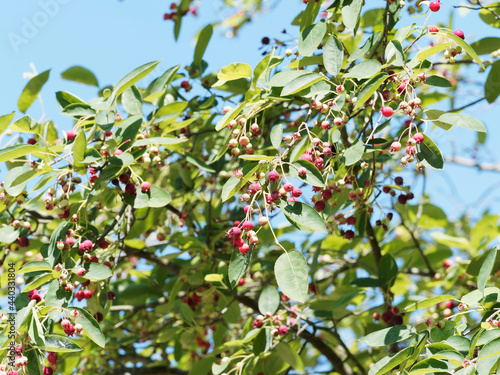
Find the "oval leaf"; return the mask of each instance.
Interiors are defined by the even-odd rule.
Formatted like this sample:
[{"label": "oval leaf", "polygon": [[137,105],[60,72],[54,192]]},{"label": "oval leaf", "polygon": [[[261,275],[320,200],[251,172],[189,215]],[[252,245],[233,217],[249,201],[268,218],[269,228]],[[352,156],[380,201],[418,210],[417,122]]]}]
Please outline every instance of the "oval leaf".
[{"label": "oval leaf", "polygon": [[308,269],[307,262],[303,254],[297,250],[293,250],[283,254],[276,261],[274,270],[278,285],[283,293],[290,298],[304,304],[307,297],[308,289]]},{"label": "oval leaf", "polygon": [[280,297],[279,293],[275,287],[271,286],[265,287],[260,296],[258,302],[259,311],[260,311],[262,315],[266,315],[267,312],[273,315],[278,310],[280,301]]}]

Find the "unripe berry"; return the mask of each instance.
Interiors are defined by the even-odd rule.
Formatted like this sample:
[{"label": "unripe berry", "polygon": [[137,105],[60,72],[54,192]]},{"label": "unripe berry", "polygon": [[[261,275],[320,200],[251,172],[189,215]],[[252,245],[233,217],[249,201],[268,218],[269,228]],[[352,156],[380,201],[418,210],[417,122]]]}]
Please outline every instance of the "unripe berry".
[{"label": "unripe berry", "polygon": [[250,142],[249,138],[245,136],[242,136],[239,140],[239,144],[242,146],[247,146]]},{"label": "unripe berry", "polygon": [[424,140],[425,137],[424,136],[422,133],[416,133],[413,137],[414,140],[416,144],[421,144]]},{"label": "unripe berry", "polygon": [[248,253],[249,249],[249,245],[248,244],[244,244],[238,249],[241,254],[246,255]]},{"label": "unripe berry", "polygon": [[286,183],[283,187],[286,192],[292,192],[294,188],[292,183],[288,182],[289,183]]},{"label": "unripe berry", "polygon": [[149,182],[145,181],[141,184],[141,189],[143,193],[149,193],[151,188],[151,184]]},{"label": "unripe berry", "polygon": [[302,194],[302,190],[299,188],[294,188],[292,191],[292,195],[297,198],[301,196]]},{"label": "unripe berry", "polygon": [[242,178],[244,174],[243,173],[240,169],[237,169],[234,173],[236,178]]},{"label": "unripe berry", "polygon": [[249,231],[253,229],[253,223],[250,221],[245,221],[242,225],[242,229],[245,231]]},{"label": "unripe berry", "polygon": [[268,220],[267,217],[261,216],[259,219],[259,225],[264,226],[268,224]]}]

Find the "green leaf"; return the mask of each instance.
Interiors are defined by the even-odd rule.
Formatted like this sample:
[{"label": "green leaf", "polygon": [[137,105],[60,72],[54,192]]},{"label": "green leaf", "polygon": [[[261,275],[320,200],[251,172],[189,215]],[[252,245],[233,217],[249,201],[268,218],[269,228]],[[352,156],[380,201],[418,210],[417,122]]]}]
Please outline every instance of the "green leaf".
[{"label": "green leaf", "polygon": [[441,122],[438,120],[441,115],[446,113],[446,112],[438,110],[431,109],[429,110],[425,110],[425,114],[426,114],[429,120],[430,120],[436,125],[443,129],[448,131],[449,130],[454,126],[452,125],[447,123]]},{"label": "green leaf", "polygon": [[294,79],[284,86],[280,96],[285,96],[294,94],[309,87],[318,82],[324,80],[324,78],[322,75],[315,73],[309,73],[311,74],[304,75]]},{"label": "green leaf", "polygon": [[306,229],[306,231],[316,231],[324,233],[328,233],[324,222],[321,216],[317,213],[315,209],[308,205],[298,201],[294,202],[287,202],[281,201],[278,205],[281,210],[290,221],[294,223],[302,230]]},{"label": "green leaf", "polygon": [[95,75],[89,70],[81,66],[73,66],[61,73],[61,78],[67,80],[76,82],[84,84],[99,87],[98,81]]},{"label": "green leaf", "polygon": [[133,147],[145,146],[154,145],[160,145],[164,146],[175,145],[186,142],[189,140],[187,138],[183,138],[163,137],[153,137],[135,141],[133,145]]},{"label": "green leaf", "polygon": [[340,72],[343,64],[344,56],[344,48],[340,40],[336,37],[333,34],[327,41],[323,49],[323,64],[328,73],[336,77]]},{"label": "green leaf", "polygon": [[464,51],[484,69],[485,69],[484,65],[479,57],[470,45],[461,38],[455,35],[452,31],[446,31],[448,30],[444,31],[447,37],[452,39],[458,45],[462,47]]},{"label": "green leaf", "polygon": [[382,284],[378,278],[374,278],[368,277],[366,278],[358,278],[351,280],[350,284],[357,287],[371,287],[373,288],[382,286]]},{"label": "green leaf", "polygon": [[382,375],[388,373],[395,367],[399,365],[409,358],[413,353],[415,347],[408,347],[397,353],[383,358],[372,366],[368,372],[368,375]]},{"label": "green leaf", "polygon": [[409,312],[414,311],[432,306],[444,301],[453,300],[455,296],[449,295],[438,295],[440,296],[436,296],[419,301],[408,306],[404,309],[405,312]]},{"label": "green leaf", "polygon": [[361,107],[374,93],[382,84],[386,80],[388,76],[386,73],[380,73],[368,81],[360,92],[355,106],[355,110]]},{"label": "green leaf", "polygon": [[[45,299],[45,306],[63,307],[67,307],[73,298],[73,293],[65,290],[66,289],[59,284],[59,279],[54,279],[50,284]],[[60,310],[56,309],[49,312],[49,318],[56,319],[60,314]]]},{"label": "green leaf", "polygon": [[415,328],[411,325],[402,325],[383,329],[376,331],[360,339],[361,342],[369,346],[375,347],[391,345],[398,342],[406,340],[412,337],[417,333]]},{"label": "green leaf", "polygon": [[381,63],[375,60],[365,60],[355,65],[349,72],[344,75],[345,78],[354,78],[359,80],[368,78],[372,77],[379,72],[381,67]]},{"label": "green leaf", "polygon": [[0,116],[0,134],[2,134],[7,128],[10,124],[15,114],[15,111],[12,113]]},{"label": "green leaf", "polygon": [[126,112],[132,115],[142,114],[142,108],[143,104],[141,92],[138,90],[136,86],[131,86],[124,91],[121,98],[123,106]]},{"label": "green leaf", "polygon": [[500,338],[491,341],[487,344],[480,350],[478,354],[477,367],[477,375],[490,375],[491,371],[498,363],[500,356]]},{"label": "green leaf", "polygon": [[34,119],[27,115],[25,115],[17,120],[8,128],[12,130],[12,131],[16,131],[26,133],[35,133],[34,129],[38,126],[37,122]]},{"label": "green leaf", "polygon": [[225,114],[222,119],[217,122],[216,127],[216,131],[219,131],[227,126],[231,120],[232,121],[236,116],[238,116],[243,109],[246,105],[246,104],[247,103],[243,102],[236,107]]},{"label": "green leaf", "polygon": [[218,79],[222,81],[229,81],[236,80],[242,78],[250,78],[252,75],[252,70],[251,66],[245,63],[234,63],[221,68],[221,69],[217,76]]},{"label": "green leaf", "polygon": [[171,202],[172,198],[170,194],[162,188],[154,185],[152,185],[150,190],[149,197],[148,206],[152,208],[159,208],[164,207]]},{"label": "green leaf", "polygon": [[282,142],[283,128],[282,124],[277,124],[272,130],[270,134],[270,139],[272,144],[275,149],[279,150],[279,148]]},{"label": "green leaf", "polygon": [[[496,2],[498,3],[495,3],[485,4],[485,6],[481,7],[479,14],[481,19],[487,24],[491,26],[496,28],[500,28],[500,21],[497,17],[499,6],[500,8],[500,3]],[[492,12],[493,9],[495,13]]]},{"label": "green leaf", "polygon": [[25,167],[15,167],[9,171],[5,177],[4,188],[7,193],[12,196],[17,196],[23,192],[27,184],[28,178],[19,179],[19,177],[26,173],[35,172],[30,170],[26,171]]},{"label": "green leaf", "polygon": [[46,335],[45,338],[45,346],[43,349],[46,351],[60,353],[64,353],[77,352],[82,351],[82,348],[72,340],[66,337],[57,335]]},{"label": "green leaf", "polygon": [[[83,267],[88,271],[83,277],[84,278],[93,281],[93,282],[107,279],[113,275],[109,267],[104,265],[91,262],[92,263],[85,263]],[[78,269],[74,269],[73,271],[75,274]]]},{"label": "green leaf", "polygon": [[283,87],[285,86],[293,80],[302,76],[307,75],[314,73],[312,70],[290,70],[288,71],[283,71],[276,74],[272,77],[269,83],[270,87]]},{"label": "green leaf", "polygon": [[356,163],[362,158],[364,151],[365,147],[363,141],[359,140],[348,148],[345,152],[344,154],[345,160],[345,164],[346,166],[350,166]]},{"label": "green leaf", "polygon": [[485,97],[489,103],[493,103],[497,98],[500,94],[500,59],[492,64],[489,74],[485,83],[484,89]]},{"label": "green leaf", "polygon": [[158,61],[145,64],[135,69],[129,73],[117,83],[111,95],[106,103],[105,108],[97,108],[100,109],[107,109],[125,90],[134,85],[145,77],[153,71],[159,63]]},{"label": "green leaf", "polygon": [[39,149],[38,147],[31,145],[18,144],[13,146],[6,147],[0,150],[0,162],[10,161],[21,157],[34,152]]},{"label": "green leaf", "polygon": [[[306,160],[302,159],[297,159],[290,167],[289,173],[291,177],[295,177],[313,186],[324,187],[325,185],[323,177],[317,167],[312,163]],[[301,168],[305,168],[307,172],[306,176],[304,177],[299,176],[298,171]]]},{"label": "green leaf", "polygon": [[94,342],[99,346],[103,348],[105,347],[105,338],[102,332],[98,322],[85,310],[81,308],[72,306],[74,307],[69,307],[69,310],[72,311],[76,309],[80,316],[74,319],[76,324],[81,324],[83,328],[83,332]]},{"label": "green leaf", "polygon": [[224,202],[231,198],[235,194],[241,189],[243,185],[247,183],[249,178],[255,173],[259,166],[257,163],[251,163],[246,165],[242,168],[243,176],[240,180],[237,177],[233,176],[227,180],[222,189],[221,196],[221,200]]},{"label": "green leaf", "polygon": [[72,146],[74,162],[75,168],[79,168],[83,167],[82,160],[84,159],[87,146],[87,142],[86,140],[85,133],[83,130],[78,133]]},{"label": "green leaf", "polygon": [[417,154],[417,158],[422,161],[425,161],[424,165],[436,169],[442,169],[444,165],[444,160],[442,155],[439,149],[431,139],[427,134],[421,144],[416,145]]},{"label": "green leaf", "polygon": [[282,56],[275,56],[274,54],[275,50],[273,49],[272,53],[266,55],[257,65],[254,69],[253,74],[252,81],[251,83],[254,88],[262,75],[262,81],[265,81],[267,85],[267,75],[270,70],[274,67],[280,64],[284,59]]},{"label": "green leaf", "polygon": [[21,112],[25,113],[30,107],[34,102],[38,96],[42,88],[49,78],[50,70],[47,70],[30,79],[30,80],[24,88],[18,100],[18,107]]},{"label": "green leaf", "polygon": [[72,103],[65,107],[62,112],[65,115],[71,116],[77,118],[84,116],[94,116],[96,112],[95,111],[89,104],[83,103]]},{"label": "green leaf", "polygon": [[453,42],[449,42],[447,43],[443,43],[432,47],[428,47],[423,49],[419,52],[417,54],[417,59],[422,62],[432,56],[444,50],[453,45]]},{"label": "green leaf", "polygon": [[38,276],[32,281],[30,283],[26,284],[22,290],[22,293],[28,292],[41,286],[47,283],[53,279],[54,278],[51,272],[47,274],[43,274],[39,276]]},{"label": "green leaf", "polygon": [[301,55],[305,56],[309,56],[313,54],[321,43],[326,32],[327,27],[325,20],[321,20],[314,25],[311,25],[305,28],[300,34],[298,45],[298,50]]},{"label": "green leaf", "polygon": [[204,279],[206,282],[215,283],[215,282],[222,283],[224,278],[225,277],[221,274],[209,274],[205,275]]},{"label": "green leaf", "polygon": [[500,38],[496,37],[487,37],[479,40],[471,44],[470,45],[478,55],[490,54],[491,53],[499,49],[500,49]]},{"label": "green leaf", "polygon": [[452,87],[452,86],[449,80],[443,77],[434,75],[431,75],[426,79],[425,84],[432,86],[450,88],[448,87]]},{"label": "green leaf", "polygon": [[487,132],[485,127],[483,123],[479,120],[475,118],[461,114],[457,113],[446,113],[442,115],[437,119],[441,122],[461,127],[479,132]]},{"label": "green leaf", "polygon": [[228,276],[231,288],[234,288],[238,283],[245,273],[250,263],[251,259],[251,254],[250,252],[245,255],[241,254],[237,247],[233,251],[228,269]]},{"label": "green leaf", "polygon": [[216,171],[212,168],[210,167],[204,162],[192,155],[193,154],[186,153],[185,156],[185,160],[191,164],[197,167],[210,173],[215,173]]},{"label": "green leaf", "polygon": [[394,39],[388,43],[385,53],[387,62],[392,60],[392,58],[395,58],[396,62],[402,65],[404,64],[405,60],[403,49],[400,42],[399,41]]},{"label": "green leaf", "polygon": [[0,243],[11,243],[15,241],[16,241],[19,236],[20,232],[19,230],[14,228],[13,226],[8,225],[0,228]]},{"label": "green leaf", "polygon": [[31,322],[29,326],[28,331],[29,336],[33,342],[37,345],[42,347],[45,346],[45,338],[43,332],[43,328],[39,320],[37,315],[36,310],[33,310]]},{"label": "green leaf", "polygon": [[[52,267],[48,262],[44,261],[32,261],[23,265],[19,271],[20,273],[24,273],[24,274],[32,272],[43,271],[52,271]],[[0,233],[0,239],[4,239],[4,232]],[[5,227],[3,228],[7,228],[9,227]]]},{"label": "green leaf", "polygon": [[277,345],[275,349],[279,356],[287,363],[296,370],[300,372],[305,372],[303,362],[301,358],[298,353],[294,349],[293,351],[292,347],[287,343],[283,341]]},{"label": "green leaf", "polygon": [[345,26],[350,29],[355,29],[355,28],[360,17],[360,14],[363,3],[363,0],[350,0],[348,1],[344,1],[342,8],[342,19]]},{"label": "green leaf", "polygon": [[44,259],[50,263],[54,266],[60,253],[60,251],[57,247],[57,242],[65,239],[67,230],[71,227],[71,223],[68,221],[62,221],[51,234],[48,250],[46,257],[44,253]]},{"label": "green leaf", "polygon": [[284,294],[290,298],[304,304],[307,297],[308,289],[308,269],[307,262],[303,254],[297,250],[293,250],[280,255],[275,264],[274,270],[277,282],[279,287]]},{"label": "green leaf", "polygon": [[201,66],[202,59],[213,33],[213,27],[210,23],[200,31],[198,35],[197,42],[194,53],[194,64]]},{"label": "green leaf", "polygon": [[396,262],[393,257],[389,254],[385,254],[379,261],[379,279],[383,285],[391,286],[393,285],[399,271]]},{"label": "green leaf", "polygon": [[479,291],[484,292],[488,280],[492,272],[495,261],[497,254],[498,247],[491,249],[485,259],[483,264],[480,270],[477,283]]},{"label": "green leaf", "polygon": [[259,297],[258,304],[259,310],[263,316],[267,314],[265,313],[269,313],[273,315],[278,310],[280,302],[280,297],[279,293],[275,287],[271,286],[266,286]]},{"label": "green leaf", "polygon": [[150,94],[157,94],[161,92],[165,89],[168,88],[169,84],[173,81],[177,72],[180,67],[180,65],[173,66],[175,67],[170,68],[163,73],[159,78],[155,80],[150,92]]}]

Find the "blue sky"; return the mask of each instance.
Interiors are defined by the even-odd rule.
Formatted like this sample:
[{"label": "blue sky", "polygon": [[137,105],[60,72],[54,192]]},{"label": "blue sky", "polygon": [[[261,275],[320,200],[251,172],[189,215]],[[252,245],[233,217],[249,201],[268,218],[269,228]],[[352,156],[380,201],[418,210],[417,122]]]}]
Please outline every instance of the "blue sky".
[{"label": "blue sky", "polygon": [[[162,60],[155,73],[160,74],[169,67],[180,63],[184,66],[192,61],[195,34],[205,23],[221,21],[227,13],[221,13],[219,0],[203,1],[197,18],[187,16],[178,42],[173,41],[172,23],[163,21],[162,16],[168,9],[170,1],[96,0],[79,1],[73,0],[26,0],[22,2],[3,2],[0,6],[0,47],[3,54],[0,72],[0,114],[10,113],[17,105],[17,99],[26,82],[21,75],[30,69],[30,63],[34,63],[38,72],[52,68],[50,80],[42,91],[46,113],[63,129],[70,125],[70,120],[60,115],[53,93],[60,90],[68,91],[88,100],[96,95],[96,89],[59,79],[60,73],[70,66],[81,65],[91,69],[97,76],[101,86],[115,83],[132,69],[149,61]],[[253,66],[262,58],[258,50],[262,36],[280,37],[282,28],[287,26],[303,6],[301,0],[283,0],[278,2],[269,0],[267,4],[278,4],[270,10],[262,14],[241,30],[238,37],[229,39],[225,36],[226,30],[217,29],[204,57],[212,71],[233,62],[246,62]],[[500,175],[456,166],[448,163],[442,172],[431,171],[427,186],[430,193],[448,213],[454,216],[469,206],[473,207],[477,216],[486,207],[498,210]],[[453,129],[450,133],[439,129],[429,133],[446,156],[473,148],[476,133],[461,129]],[[500,151],[496,144],[499,132],[496,128],[496,108],[483,102],[467,114],[480,118],[489,128],[486,151],[479,154],[479,160],[491,161],[499,159]],[[454,9],[454,26],[463,30],[467,41],[472,42],[481,37],[498,35],[498,30],[481,23],[475,11],[461,19],[458,9]],[[452,5],[460,2],[443,0],[441,11],[431,15],[430,23],[448,22]],[[458,105],[467,103],[482,94],[481,89],[471,84],[459,90],[463,98]],[[472,81],[484,80],[486,76],[477,74],[477,67],[467,70],[468,79]],[[483,205],[474,204],[484,191],[492,191]],[[423,19],[406,16],[400,24],[421,23]],[[384,0],[369,0],[369,7],[384,7]],[[36,103],[30,113],[35,118],[41,114]],[[288,27],[289,31],[296,33],[296,28]]]}]

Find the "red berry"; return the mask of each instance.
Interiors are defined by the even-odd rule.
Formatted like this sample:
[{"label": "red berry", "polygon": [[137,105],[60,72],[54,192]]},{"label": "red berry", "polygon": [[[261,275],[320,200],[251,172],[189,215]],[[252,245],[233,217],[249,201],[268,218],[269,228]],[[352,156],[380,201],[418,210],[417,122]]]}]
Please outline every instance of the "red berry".
[{"label": "red berry", "polygon": [[292,183],[288,182],[289,183],[286,183],[283,187],[286,192],[292,192],[294,188]]},{"label": "red berry", "polygon": [[151,184],[149,182],[145,181],[141,184],[141,189],[143,193],[149,193],[151,188]]},{"label": "red berry", "polygon": [[451,309],[455,308],[454,307],[454,301],[450,300],[449,299],[446,303],[446,308]]},{"label": "red berry", "polygon": [[354,216],[350,216],[352,217],[347,218],[347,223],[350,225],[355,225],[356,223],[356,218]]},{"label": "red berry", "polygon": [[391,117],[393,115],[394,111],[391,107],[386,106],[381,109],[381,112],[384,117]]},{"label": "red berry", "polygon": [[392,317],[392,315],[389,311],[385,311],[387,312],[384,312],[381,316],[382,321],[386,323],[389,323]]},{"label": "red berry", "polygon": [[49,352],[48,357],[47,355],[47,360],[51,363],[53,364],[57,362],[58,357],[56,353],[52,352]]},{"label": "red berry", "polygon": [[393,315],[398,315],[400,311],[398,307],[396,306],[395,306],[390,309],[392,310],[390,310]]},{"label": "red berry", "polygon": [[227,236],[230,238],[236,238],[240,237],[241,233],[241,229],[240,228],[235,226],[236,227],[231,228],[228,232]]},{"label": "red berry", "polygon": [[299,188],[294,188],[292,192],[292,195],[297,198],[301,196],[302,194],[302,190]]},{"label": "red berry", "polygon": [[315,207],[316,211],[320,212],[324,210],[326,206],[324,201],[319,201],[315,203]]},{"label": "red berry", "polygon": [[373,316],[373,320],[378,321],[380,318],[380,314],[378,312],[374,312],[376,313],[373,313],[372,318]]},{"label": "red berry", "polygon": [[429,6],[431,11],[434,12],[436,12],[440,10],[440,2],[438,1],[432,1]]},{"label": "red berry", "polygon": [[353,239],[355,234],[354,233],[352,230],[349,230],[345,232],[344,237],[346,239]]},{"label": "red berry", "polygon": [[407,203],[407,199],[406,195],[402,194],[398,196],[398,202],[401,204],[405,204]]},{"label": "red berry", "polygon": [[264,324],[265,323],[261,320],[254,319],[253,323],[253,327],[256,328],[261,328]]},{"label": "red berry", "polygon": [[35,145],[37,143],[35,139],[33,138],[30,139],[26,142],[30,145]]},{"label": "red berry", "polygon": [[120,175],[119,179],[121,183],[126,184],[129,182],[130,178],[131,177],[127,174],[124,173]]},{"label": "red berry", "polygon": [[116,298],[116,294],[112,291],[108,291],[108,300],[114,300]]},{"label": "red berry", "polygon": [[271,171],[268,173],[268,177],[269,181],[274,182],[278,180],[279,178],[280,177],[278,172],[274,170],[275,171]]},{"label": "red berry", "polygon": [[429,26],[428,31],[429,29],[429,33],[434,34],[439,32],[439,28],[435,26]]},{"label": "red berry", "polygon": [[464,32],[460,30],[457,30],[453,32],[453,34],[463,39],[465,38],[464,33]]},{"label": "red berry", "polygon": [[393,317],[392,320],[393,325],[398,326],[403,324],[403,319],[401,315],[397,315]]},{"label": "red berry", "polygon": [[248,244],[244,244],[238,249],[240,253],[244,255],[248,253],[249,249],[249,245]]},{"label": "red berry", "polygon": [[83,301],[81,300],[85,299],[85,295],[83,290],[79,290],[79,291],[75,293],[75,297],[76,297],[78,301]]},{"label": "red berry", "polygon": [[44,367],[43,370],[43,375],[53,375],[53,369],[50,367]]},{"label": "red berry", "polygon": [[446,268],[447,268],[451,267],[452,263],[450,259],[446,259],[443,263],[443,267]]},{"label": "red berry", "polygon": [[87,300],[91,298],[92,296],[92,291],[87,289],[85,290],[84,291],[84,296],[86,300],[87,298]]},{"label": "red berry", "polygon": [[72,130],[70,130],[66,132],[67,140],[69,141],[73,141],[75,139],[76,135],[74,131]]},{"label": "red berry", "polygon": [[251,231],[253,228],[253,223],[250,221],[245,221],[242,226],[242,229],[245,231]]},{"label": "red berry", "polygon": [[404,181],[402,177],[396,177],[394,181],[396,185],[401,186],[403,185]]},{"label": "red berry", "polygon": [[126,184],[125,189],[125,193],[128,195],[135,195],[137,190],[137,188],[135,184],[129,182],[129,183]]},{"label": "red berry", "polygon": [[287,334],[288,332],[288,327],[285,325],[280,325],[278,328],[278,333],[279,335],[283,335],[283,336]]}]

